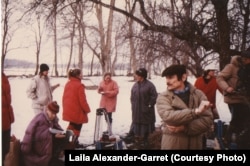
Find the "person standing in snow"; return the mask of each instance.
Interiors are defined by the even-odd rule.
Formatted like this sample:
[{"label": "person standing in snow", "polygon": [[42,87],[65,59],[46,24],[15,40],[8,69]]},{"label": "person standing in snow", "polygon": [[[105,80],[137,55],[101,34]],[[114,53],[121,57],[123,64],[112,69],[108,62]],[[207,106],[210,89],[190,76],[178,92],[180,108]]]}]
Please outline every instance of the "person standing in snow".
[{"label": "person standing in snow", "polygon": [[14,121],[14,114],[13,109],[11,103],[11,89],[8,78],[7,77],[2,70],[2,147],[2,164],[3,162],[6,154],[9,152],[11,135],[11,125]]},{"label": "person standing in snow", "polygon": [[136,82],[133,86],[131,90],[131,95],[130,99],[132,110],[132,123],[131,127],[136,138],[137,136],[139,140],[143,140],[142,144],[143,148],[147,149],[149,144],[148,139],[150,133],[154,132],[155,128],[155,108],[154,108],[156,101],[157,95],[158,95],[155,87],[154,84],[147,79],[147,70],[144,68],[138,68],[140,69],[136,70],[135,76]]},{"label": "person standing in snow", "polygon": [[[110,124],[110,129],[111,133],[109,134],[112,134],[112,124],[113,120],[112,117],[112,113],[116,111],[117,97],[117,96],[119,92],[119,88],[116,81],[113,80],[111,76],[111,73],[105,73],[103,77],[103,81],[101,81],[99,85],[97,90],[100,95],[101,93],[101,98],[99,106],[100,108],[104,108],[106,109]],[[109,131],[108,129],[107,131]],[[107,122],[107,119],[106,120]]]},{"label": "person standing in snow", "polygon": [[81,130],[83,123],[88,123],[88,113],[90,113],[90,108],[86,98],[85,90],[85,86],[81,82],[82,76],[83,76],[80,69],[70,69],[68,73],[68,79],[69,79],[65,86],[62,99],[63,108],[63,112],[62,117],[64,121],[68,121],[69,123],[67,129],[71,130],[74,132],[75,136],[73,140],[73,143],[74,141],[76,147],[81,147],[81,143],[80,145],[78,139],[79,138]]},{"label": "person standing in snow", "polygon": [[39,74],[32,78],[31,82],[29,86],[26,91],[28,97],[32,99],[32,107],[34,111],[35,114],[40,114],[38,113],[43,112],[44,107],[46,107],[48,103],[52,101],[53,100],[52,93],[56,88],[60,86],[60,84],[57,84],[52,86],[50,83],[50,79],[48,76],[49,66],[46,64],[41,64]]},{"label": "person standing in snow", "polygon": [[156,104],[157,110],[163,122],[163,126],[164,126],[161,145],[161,150],[201,150],[203,146],[202,136],[208,131],[213,123],[213,116],[211,110],[211,106],[212,106],[205,95],[201,90],[197,89],[187,81],[187,77],[186,68],[184,65],[173,65],[166,68],[162,73],[162,77],[166,78],[167,87],[166,91],[158,95]]},{"label": "person standing in snow", "polygon": [[[227,103],[231,114],[231,119],[227,136],[226,140],[228,144],[230,143],[233,135],[236,135],[236,142],[239,149],[250,149],[250,143],[249,139],[250,135],[250,102],[249,93],[247,93],[247,87],[244,87],[242,83],[250,79],[249,72],[250,74],[250,50],[242,51],[242,55],[236,55],[232,57],[230,63],[225,66],[220,72],[217,77],[217,82],[221,89],[223,89],[224,95],[224,102]],[[242,69],[247,69],[248,65],[248,71],[243,72]],[[246,74],[241,77],[242,72]],[[249,81],[246,86],[250,85]]]}]

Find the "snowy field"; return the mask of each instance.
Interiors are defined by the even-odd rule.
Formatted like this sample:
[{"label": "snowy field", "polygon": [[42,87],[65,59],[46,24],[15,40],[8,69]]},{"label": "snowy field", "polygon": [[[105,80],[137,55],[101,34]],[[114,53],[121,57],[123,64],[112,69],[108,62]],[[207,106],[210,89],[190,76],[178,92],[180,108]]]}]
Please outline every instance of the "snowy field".
[{"label": "snowy field", "polygon": [[[9,79],[11,86],[12,100],[12,104],[14,111],[15,117],[15,121],[12,125],[12,132],[18,139],[22,140],[26,128],[30,121],[34,116],[34,114],[31,108],[31,99],[27,98],[26,90],[30,82],[30,78],[23,77],[10,77]],[[117,106],[117,111],[113,115],[113,133],[116,135],[122,135],[128,132],[131,122],[130,95],[130,91],[133,84],[132,77],[120,76],[122,77],[112,77],[117,82],[119,86],[119,90]],[[94,139],[94,133],[96,117],[96,109],[98,108],[100,99],[100,94],[98,94],[96,90],[86,90],[87,100],[89,104],[92,112],[88,114],[89,119],[88,123],[83,125],[80,136],[79,141],[85,144],[92,144]],[[59,123],[65,130],[69,122],[62,121],[62,97],[65,83],[67,82],[67,78],[57,78],[51,77],[51,83],[52,85],[60,83],[60,87],[57,88],[53,93],[53,99],[58,102],[61,107],[58,116],[60,120]],[[230,114],[227,105],[224,103],[222,94],[217,93],[217,103],[216,103],[221,119],[226,122],[229,122],[230,118]],[[159,93],[163,92],[166,88],[165,79],[159,76],[153,76],[151,80],[155,85],[158,92]],[[85,77],[82,81],[86,86],[98,85],[102,78],[103,77]],[[161,125],[161,120],[156,110],[156,125]],[[106,124],[103,116],[102,121],[102,125],[101,129],[102,131],[106,130]],[[194,82],[195,78],[188,77],[188,80],[192,83]],[[13,73],[9,73],[6,70],[6,75],[10,75]]]}]

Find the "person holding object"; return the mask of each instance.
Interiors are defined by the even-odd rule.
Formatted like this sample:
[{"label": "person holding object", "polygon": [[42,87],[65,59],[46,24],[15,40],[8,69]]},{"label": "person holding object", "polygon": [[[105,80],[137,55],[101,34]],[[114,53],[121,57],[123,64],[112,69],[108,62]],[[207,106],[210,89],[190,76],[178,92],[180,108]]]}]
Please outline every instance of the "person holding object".
[{"label": "person holding object", "polygon": [[225,66],[220,72],[217,77],[217,82],[221,89],[223,89],[224,95],[224,102],[228,104],[229,110],[231,114],[231,119],[228,132],[227,130],[226,143],[224,143],[229,145],[232,140],[232,136],[236,137],[237,147],[239,149],[250,149],[250,143],[249,139],[250,135],[250,94],[249,96],[250,90],[250,75],[250,47],[247,51],[242,51],[242,55],[236,55],[232,57],[230,63]]},{"label": "person holding object", "polygon": [[208,131],[213,123],[213,116],[211,110],[212,105],[207,99],[207,98],[203,92],[197,89],[187,81],[187,77],[186,68],[184,65],[172,65],[164,70],[162,74],[163,77],[166,77],[167,89],[166,91],[158,95],[156,103],[156,107],[159,114],[163,122],[163,127],[164,125],[161,147],[162,150],[198,150],[203,148],[202,143],[202,138],[204,134]]},{"label": "person holding object", "polygon": [[8,78],[4,73],[2,70],[2,111],[2,147],[2,165],[3,165],[6,154],[8,153],[10,148],[11,130],[11,124],[15,121],[14,114],[11,101],[11,89],[10,84]]},{"label": "person holding object", "polygon": [[204,93],[207,97],[211,104],[213,104],[213,107],[211,109],[213,113],[214,119],[219,119],[219,114],[216,107],[216,91],[219,90],[222,94],[222,90],[219,87],[216,80],[215,73],[216,70],[214,69],[207,69],[206,71],[205,69],[203,76],[198,77],[195,82],[194,85],[197,89],[199,89],[204,92]]},{"label": "person holding object", "polygon": [[76,147],[78,148],[82,148],[83,146],[79,143],[78,139],[80,135],[81,130],[84,123],[88,123],[88,113],[90,113],[90,108],[86,98],[85,90],[85,86],[81,82],[82,77],[83,77],[82,73],[80,69],[76,68],[77,69],[70,69],[68,73],[68,81],[65,86],[62,99],[63,108],[63,112],[62,117],[64,121],[68,121],[69,123],[67,129],[68,129],[73,131],[75,135],[73,139],[73,143],[74,142]]},{"label": "person holding object", "polygon": [[38,113],[43,112],[44,108],[45,106],[46,108],[47,104],[53,100],[52,93],[56,88],[60,86],[60,84],[57,84],[52,86],[50,83],[50,79],[48,76],[49,66],[46,64],[41,64],[40,67],[39,75],[37,75],[33,78],[32,79],[30,84],[26,92],[28,97],[32,99],[32,107],[34,111],[35,114],[40,114]]},{"label": "person holding object", "polygon": [[64,134],[61,133],[53,134],[50,132],[50,128],[54,128],[63,131],[62,127],[58,124],[59,120],[57,114],[59,111],[59,106],[56,101],[52,101],[45,107],[44,111],[36,115],[31,121],[26,129],[25,134],[21,143],[21,149],[23,160],[23,164],[26,166],[48,166],[64,164],[58,160],[60,154],[64,149],[66,147],[67,141]]},{"label": "person holding object", "polygon": [[[97,90],[100,95],[101,93],[101,98],[99,106],[100,108],[104,108],[106,109],[110,124],[110,134],[112,134],[112,124],[113,120],[112,117],[112,113],[116,111],[117,97],[117,96],[119,92],[119,88],[116,81],[113,80],[111,76],[111,73],[105,73],[103,77],[103,81],[101,81]],[[108,128],[107,131],[109,131]],[[106,120],[107,122],[107,119]]]}]

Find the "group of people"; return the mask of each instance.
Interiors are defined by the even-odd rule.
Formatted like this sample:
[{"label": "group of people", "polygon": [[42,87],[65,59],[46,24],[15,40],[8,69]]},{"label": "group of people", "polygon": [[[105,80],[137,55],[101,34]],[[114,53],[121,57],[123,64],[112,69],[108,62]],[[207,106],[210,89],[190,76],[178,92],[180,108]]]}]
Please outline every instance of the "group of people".
[{"label": "group of people", "polygon": [[[162,73],[162,77],[166,77],[166,82],[167,88],[165,92],[158,94],[155,85],[147,79],[147,70],[144,68],[139,68],[135,73],[135,82],[131,90],[131,94],[130,98],[132,115],[132,122],[130,128],[129,135],[141,139],[144,147],[149,146],[148,137],[155,129],[155,107],[163,123],[161,148],[162,150],[177,149],[203,149],[202,141],[204,134],[210,129],[214,122],[219,116],[216,110],[216,91],[219,90],[224,96],[225,102],[228,104],[232,117],[230,124],[230,133],[233,133],[240,137],[250,129],[250,97],[249,86],[250,56],[250,50],[246,50],[241,56],[233,56],[230,64],[220,71],[216,79],[214,74],[215,70],[211,69],[205,71],[203,76],[199,77],[193,85],[187,81],[187,68],[183,65],[172,65],[166,68]],[[28,126],[21,144],[21,149],[23,156],[25,165],[51,165],[54,161],[54,156],[58,154],[65,143],[65,135],[62,133],[54,134],[50,132],[50,128],[57,129],[63,131],[62,127],[59,125],[57,116],[60,106],[53,99],[52,92],[61,84],[51,85],[48,75],[49,67],[47,64],[41,64],[39,74],[33,78],[27,90],[28,97],[32,99],[32,105],[35,115]],[[78,139],[80,135],[83,124],[88,122],[88,114],[91,111],[86,97],[84,84],[81,81],[83,76],[80,69],[72,69],[68,71],[68,81],[65,86],[62,98],[62,119],[69,123],[67,129],[72,130],[74,134],[73,141],[75,146],[80,146]],[[3,124],[2,128],[3,146],[2,159],[8,153],[11,130],[11,125],[14,121],[14,116],[11,104],[10,86],[7,78],[2,71],[2,110]],[[112,113],[116,111],[117,96],[119,92],[119,88],[117,82],[113,80],[111,73],[105,73],[102,80],[99,85],[97,91],[101,96],[99,107],[106,109],[111,129],[112,127]],[[242,137],[238,144],[239,149],[250,148],[249,144]]]}]

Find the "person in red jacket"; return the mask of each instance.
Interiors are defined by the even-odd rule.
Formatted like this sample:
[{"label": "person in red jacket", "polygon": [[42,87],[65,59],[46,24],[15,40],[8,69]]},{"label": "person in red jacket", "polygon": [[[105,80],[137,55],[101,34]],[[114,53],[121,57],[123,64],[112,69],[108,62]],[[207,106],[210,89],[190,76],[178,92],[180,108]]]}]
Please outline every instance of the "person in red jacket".
[{"label": "person in red jacket", "polygon": [[85,86],[81,83],[82,75],[81,70],[79,69],[70,69],[68,73],[68,77],[69,79],[65,86],[63,94],[62,102],[63,106],[63,112],[62,117],[64,121],[68,121],[69,123],[68,127],[66,128],[73,131],[75,135],[74,140],[76,147],[80,146],[78,139],[80,135],[80,133],[83,123],[88,123],[88,118],[87,114],[90,112],[90,108],[86,98],[85,90]]},{"label": "person in red jacket", "polygon": [[221,93],[222,91],[217,84],[216,78],[215,75],[215,69],[208,69],[207,71],[206,69],[203,75],[203,76],[197,78],[194,84],[194,86],[198,89],[199,89],[204,92],[204,93],[210,102],[213,106],[211,109],[213,110],[213,113],[214,119],[219,119],[219,115],[216,108],[216,92],[218,89]]},{"label": "person in red jacket", "polygon": [[5,156],[9,151],[10,145],[11,124],[14,122],[14,116],[13,109],[11,103],[11,88],[7,77],[2,71],[2,163],[3,163]]}]

